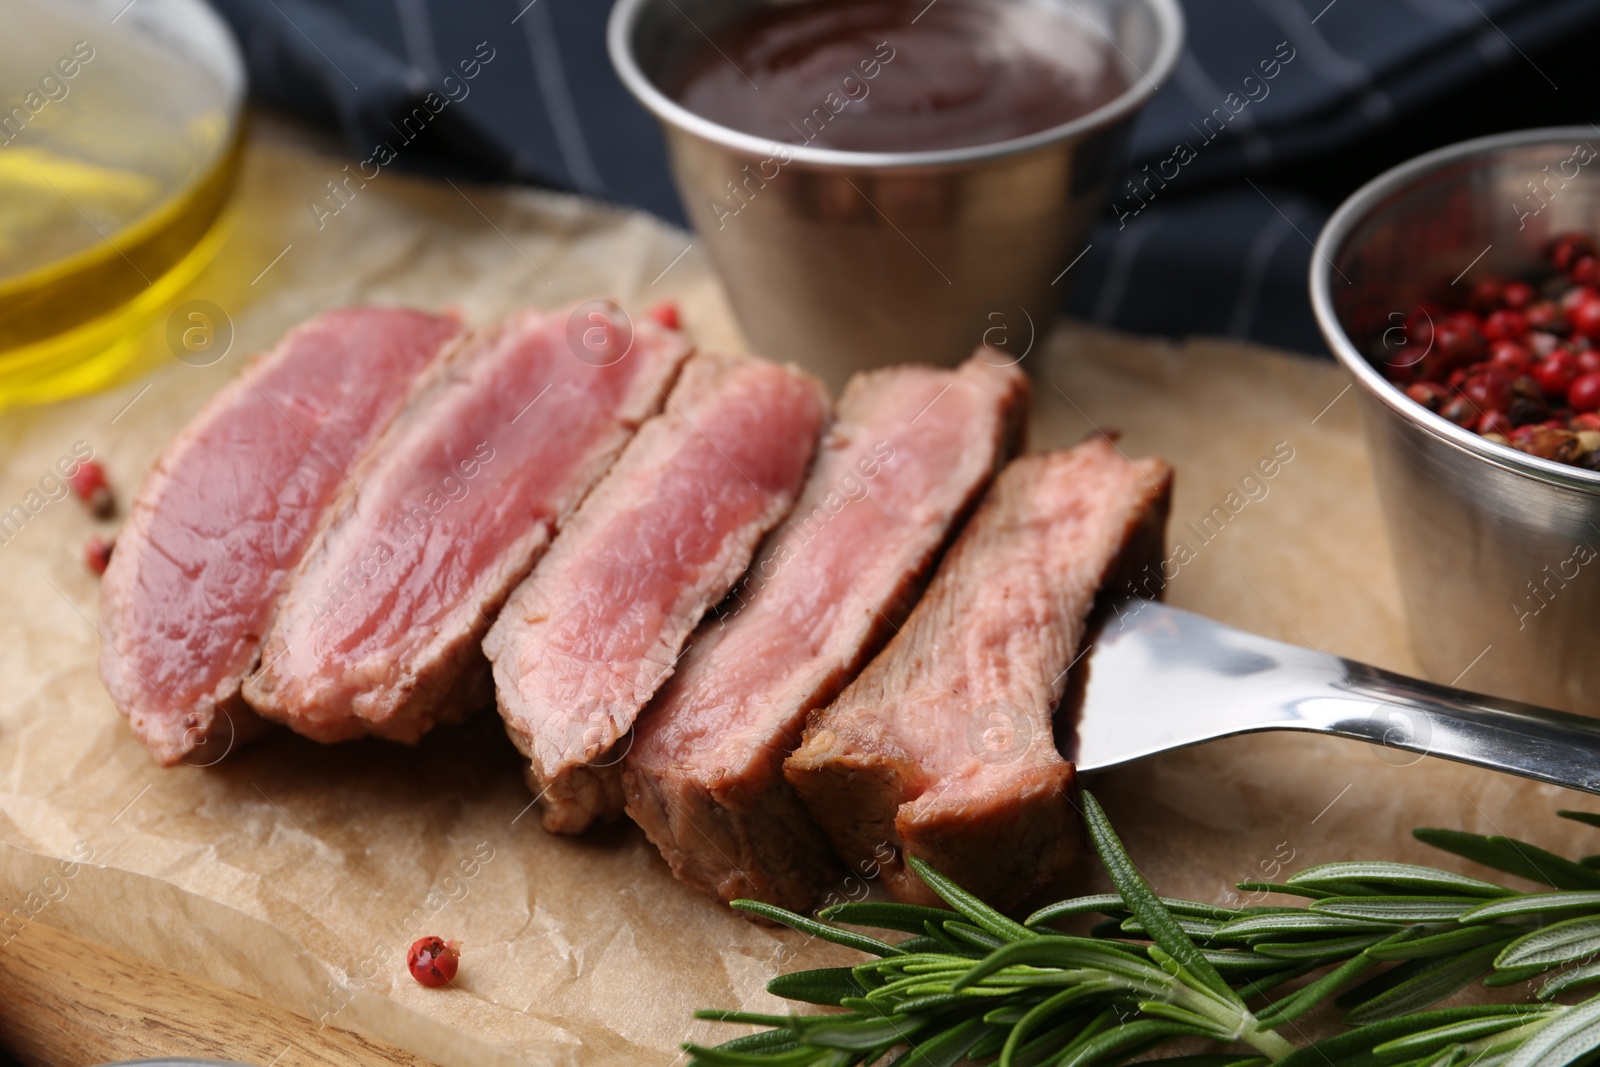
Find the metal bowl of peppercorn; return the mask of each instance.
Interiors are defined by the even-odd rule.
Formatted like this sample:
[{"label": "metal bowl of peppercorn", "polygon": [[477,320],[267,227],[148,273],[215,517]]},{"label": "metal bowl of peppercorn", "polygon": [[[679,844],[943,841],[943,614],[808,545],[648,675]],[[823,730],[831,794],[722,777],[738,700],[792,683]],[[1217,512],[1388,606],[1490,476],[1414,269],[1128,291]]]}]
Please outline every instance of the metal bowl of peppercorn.
[{"label": "metal bowl of peppercorn", "polygon": [[1600,714],[1600,404],[1600,141],[1590,127],[1522,131],[1470,141],[1425,154],[1377,177],[1346,200],[1322,230],[1311,265],[1310,290],[1319,325],[1332,351],[1354,378],[1416,655],[1426,673],[1445,683],[1581,713]]}]

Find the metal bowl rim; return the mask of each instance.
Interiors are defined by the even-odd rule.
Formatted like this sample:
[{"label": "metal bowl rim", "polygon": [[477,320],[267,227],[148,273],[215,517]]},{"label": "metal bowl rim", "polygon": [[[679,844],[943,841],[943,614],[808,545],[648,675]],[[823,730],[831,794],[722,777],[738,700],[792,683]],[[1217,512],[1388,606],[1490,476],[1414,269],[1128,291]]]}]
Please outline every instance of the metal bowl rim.
[{"label": "metal bowl rim", "polygon": [[771,156],[779,149],[788,153],[791,162],[853,170],[871,170],[945,166],[983,162],[1032,151],[1102,127],[1108,128],[1137,112],[1169,78],[1179,58],[1187,28],[1177,0],[1140,0],[1154,15],[1158,39],[1157,51],[1149,67],[1112,101],[1071,121],[1022,137],[961,148],[912,152],[860,152],[799,146],[743,133],[700,116],[672,100],[646,76],[633,55],[631,34],[641,8],[655,0],[617,0],[607,22],[607,47],[614,68],[628,90],[662,122],[733,151],[754,157]]},{"label": "metal bowl rim", "polygon": [[1334,355],[1362,388],[1410,424],[1453,448],[1511,473],[1593,495],[1600,494],[1600,473],[1537,457],[1488,440],[1427,410],[1382,376],[1350,340],[1333,307],[1331,276],[1334,258],[1351,235],[1379,204],[1450,164],[1491,155],[1505,149],[1577,139],[1592,139],[1592,131],[1583,126],[1537,128],[1487,136],[1439,148],[1404,162],[1375,177],[1349,196],[1326,222],[1315,244],[1309,272],[1310,297],[1318,324]]}]

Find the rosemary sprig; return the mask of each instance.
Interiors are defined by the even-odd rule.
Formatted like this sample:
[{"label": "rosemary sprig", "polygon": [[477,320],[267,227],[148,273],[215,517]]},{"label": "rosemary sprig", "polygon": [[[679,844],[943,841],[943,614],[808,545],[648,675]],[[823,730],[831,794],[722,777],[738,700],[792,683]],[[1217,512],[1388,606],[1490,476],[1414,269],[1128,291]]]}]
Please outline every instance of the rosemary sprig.
[{"label": "rosemary sprig", "polygon": [[[993,1061],[1001,1067],[1074,1067],[1121,1062],[1181,1038],[1215,1041],[1223,1051],[1151,1061],[1191,1067],[1456,1067],[1527,1067],[1588,1062],[1600,1051],[1600,996],[1571,1006],[1553,1002],[1560,994],[1600,982],[1600,856],[1571,861],[1521,841],[1440,830],[1416,830],[1419,841],[1551,888],[1532,894],[1436,868],[1385,862],[1333,863],[1298,872],[1282,884],[1241,883],[1240,888],[1303,897],[1309,905],[1230,908],[1157,896],[1138,872],[1094,797],[1085,791],[1083,804],[1091,841],[1118,892],[1058,901],[1019,922],[1001,914],[915,858],[907,861],[951,910],[882,902],[840,903],[811,918],[755,902],[738,900],[733,906],[874,957],[856,966],[796,972],[773,979],[768,991],[791,1001],[840,1009],[810,1016],[706,1011],[696,1017],[766,1027],[715,1047],[686,1045],[692,1064],[707,1067],[840,1067],[884,1063],[938,1067],[969,1061]],[[1533,1003],[1441,1009],[1434,1006],[1481,978],[1491,987],[1541,979]],[[1298,1049],[1277,1030],[1331,999],[1344,1011],[1349,1031]],[[1088,937],[1064,935],[1052,923],[1086,913],[1107,917]],[[842,928],[837,923],[910,935],[896,944]],[[1600,815],[1562,811],[1559,816],[1600,827]]]}]

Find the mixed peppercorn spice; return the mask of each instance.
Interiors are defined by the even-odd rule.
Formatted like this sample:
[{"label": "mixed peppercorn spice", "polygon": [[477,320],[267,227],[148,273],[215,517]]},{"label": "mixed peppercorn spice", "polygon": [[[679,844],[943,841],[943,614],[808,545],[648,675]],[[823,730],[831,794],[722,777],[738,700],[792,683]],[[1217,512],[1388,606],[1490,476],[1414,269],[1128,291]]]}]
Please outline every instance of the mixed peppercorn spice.
[{"label": "mixed peppercorn spice", "polygon": [[1600,471],[1600,245],[1588,234],[1570,233],[1554,239],[1545,251],[1550,270],[1532,280],[1482,279],[1465,291],[1465,301],[1420,304],[1406,316],[1402,337],[1388,330],[1372,348],[1376,366],[1413,400],[1452,422],[1531,455]]}]

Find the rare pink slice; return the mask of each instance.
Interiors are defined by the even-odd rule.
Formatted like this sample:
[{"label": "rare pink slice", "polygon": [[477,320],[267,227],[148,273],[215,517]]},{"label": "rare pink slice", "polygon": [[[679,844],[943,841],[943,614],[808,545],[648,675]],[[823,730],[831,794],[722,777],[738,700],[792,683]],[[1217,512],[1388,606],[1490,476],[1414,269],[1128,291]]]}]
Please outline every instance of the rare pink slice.
[{"label": "rare pink slice", "polygon": [[821,385],[794,370],[746,357],[699,356],[689,361],[663,412],[645,423],[527,580],[514,593],[483,644],[494,668],[498,704],[511,738],[531,761],[529,784],[542,801],[545,828],[574,834],[622,812],[620,772],[612,748],[629,730],[640,710],[669,675],[695,625],[744,572],[759,541],[790,510],[804,478],[829,404]]},{"label": "rare pink slice", "polygon": [[317,740],[337,741],[369,734],[412,743],[439,721],[454,720],[491,701],[489,666],[479,646],[496,613],[594,483],[605,473],[641,422],[658,410],[689,349],[682,335],[642,322],[629,329],[619,312],[590,315],[574,328],[567,315],[527,311],[460,343],[352,476],[360,489],[347,497],[296,573],[262,653],[262,667],[246,684],[245,697],[260,714]]},{"label": "rare pink slice", "polygon": [[905,617],[944,545],[1021,438],[1028,391],[1026,378],[989,350],[952,371],[911,365],[860,374],[851,379],[795,510],[756,554],[756,562],[735,591],[731,616],[704,624],[680,666],[641,718],[623,770],[628,809],[681,880],[725,900],[750,897],[804,911],[839,872],[830,846],[781,774],[783,760],[799,741],[807,713],[828,703],[855,675]]},{"label": "rare pink slice", "polygon": [[220,752],[207,751],[204,763],[214,763],[231,745],[263,729],[240,699],[241,682],[258,663],[258,652],[289,574],[298,565],[330,505],[346,485],[351,466],[395,416],[419,374],[462,333],[456,320],[409,309],[365,307],[331,311],[298,328],[211,399],[159,458],[135,497],[101,588],[101,678],[138,738],[161,765],[173,765],[214,740]]}]

